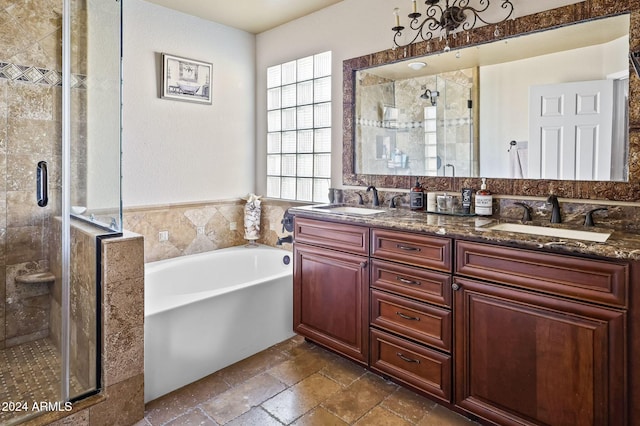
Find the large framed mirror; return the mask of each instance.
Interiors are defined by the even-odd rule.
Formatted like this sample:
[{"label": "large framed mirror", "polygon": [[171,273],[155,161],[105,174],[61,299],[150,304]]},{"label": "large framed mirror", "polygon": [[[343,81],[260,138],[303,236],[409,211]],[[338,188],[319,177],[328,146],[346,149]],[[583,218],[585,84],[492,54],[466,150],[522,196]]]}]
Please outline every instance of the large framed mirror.
[{"label": "large framed mirror", "polygon": [[[482,27],[450,41],[452,51],[444,53],[442,41],[416,43],[405,49],[383,51],[344,62],[344,106],[343,183],[347,185],[374,185],[387,188],[409,188],[418,175],[430,190],[456,190],[462,187],[477,187],[481,177],[488,177],[493,190],[499,194],[541,196],[552,192],[562,197],[638,201],[640,181],[638,132],[639,102],[633,98],[638,86],[638,77],[630,66],[629,53],[637,50],[639,41],[633,25],[639,12],[620,2],[586,1],[502,23],[497,29]],[[549,125],[546,117],[536,119],[529,112],[554,108],[553,99],[582,99],[582,105],[562,108],[569,110],[596,105],[601,123],[592,123]],[[603,88],[595,89],[587,84],[601,84]],[[567,146],[577,151],[567,152]]]}]

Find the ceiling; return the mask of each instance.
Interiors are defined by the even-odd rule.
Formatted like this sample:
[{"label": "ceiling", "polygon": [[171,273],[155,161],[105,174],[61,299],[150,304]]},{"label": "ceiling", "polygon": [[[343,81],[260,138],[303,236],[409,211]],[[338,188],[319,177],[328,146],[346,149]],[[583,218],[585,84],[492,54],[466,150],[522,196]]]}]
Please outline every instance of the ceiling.
[{"label": "ceiling", "polygon": [[342,1],[343,0],[179,0],[146,0],[152,3],[208,20],[256,34],[309,14]]}]

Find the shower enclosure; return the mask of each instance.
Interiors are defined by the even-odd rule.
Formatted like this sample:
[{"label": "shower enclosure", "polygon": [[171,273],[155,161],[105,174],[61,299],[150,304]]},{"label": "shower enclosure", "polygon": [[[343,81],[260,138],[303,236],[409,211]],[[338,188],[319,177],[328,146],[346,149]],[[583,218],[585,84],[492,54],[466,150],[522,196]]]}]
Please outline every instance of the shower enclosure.
[{"label": "shower enclosure", "polygon": [[47,411],[68,411],[71,403],[99,391],[101,386],[101,335],[100,326],[101,300],[99,268],[99,240],[121,234],[120,168],[121,44],[121,1],[67,0],[33,1],[7,0],[0,4],[0,25],[9,37],[0,37],[0,174],[4,181],[0,186],[0,401],[0,425],[16,424]]},{"label": "shower enclosure", "polygon": [[[478,169],[478,147],[474,113],[474,87],[477,88],[476,80],[473,75],[477,70],[470,69],[446,73],[436,76],[436,87],[439,95],[436,106],[426,107],[425,110],[433,109],[432,113],[425,111],[425,117],[433,117],[434,126],[425,126],[425,137],[428,160],[435,153],[437,159],[435,168],[430,169],[429,175],[450,176],[476,176]],[[430,137],[429,129],[433,129],[435,137]]]},{"label": "shower enclosure", "polygon": [[458,176],[471,176],[478,171],[478,153],[477,116],[477,69],[466,69],[423,76],[389,75],[376,75],[367,70],[358,70],[356,89],[358,95],[356,99],[355,146],[356,158],[355,173],[364,174],[431,176],[445,176],[458,172]]}]

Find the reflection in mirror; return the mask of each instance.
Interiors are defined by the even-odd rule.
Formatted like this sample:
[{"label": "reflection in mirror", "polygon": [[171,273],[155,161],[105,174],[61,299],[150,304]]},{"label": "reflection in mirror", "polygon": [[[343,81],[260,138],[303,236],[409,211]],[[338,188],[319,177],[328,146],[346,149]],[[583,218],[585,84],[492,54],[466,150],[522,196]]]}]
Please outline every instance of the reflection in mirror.
[{"label": "reflection in mirror", "polygon": [[435,176],[444,174],[446,164],[454,164],[461,175],[470,175],[477,167],[474,145],[472,97],[475,73],[473,68],[431,75],[395,80],[378,76],[365,70],[358,72],[356,84],[358,96],[356,102],[356,140],[363,141],[357,157],[356,172],[368,174],[393,174],[423,176]]},{"label": "reflection in mirror", "polygon": [[458,176],[471,177],[615,181],[627,181],[628,175],[629,14],[625,14],[449,52],[435,54],[422,58],[359,70],[355,77],[354,173],[368,175]]}]

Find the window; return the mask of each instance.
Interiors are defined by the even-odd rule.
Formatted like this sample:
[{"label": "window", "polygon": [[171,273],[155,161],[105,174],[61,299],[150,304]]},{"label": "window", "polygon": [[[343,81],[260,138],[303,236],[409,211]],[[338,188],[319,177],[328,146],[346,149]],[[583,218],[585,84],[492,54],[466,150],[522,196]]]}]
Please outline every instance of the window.
[{"label": "window", "polygon": [[304,201],[327,202],[331,174],[331,52],[325,52],[267,68],[267,197]]}]

